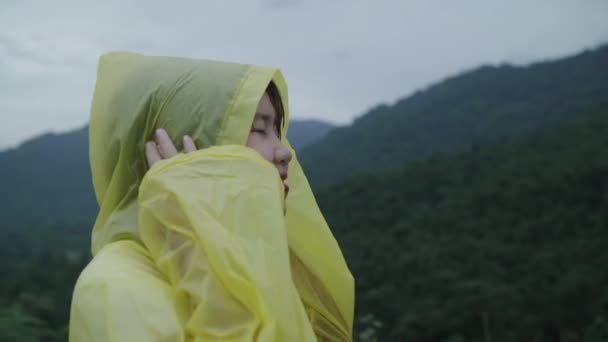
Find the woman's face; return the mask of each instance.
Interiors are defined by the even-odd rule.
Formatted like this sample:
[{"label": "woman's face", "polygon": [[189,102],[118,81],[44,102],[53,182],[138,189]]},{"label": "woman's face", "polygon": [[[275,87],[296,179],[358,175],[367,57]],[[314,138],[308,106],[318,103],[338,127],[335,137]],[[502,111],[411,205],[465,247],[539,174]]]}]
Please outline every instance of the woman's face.
[{"label": "woman's face", "polygon": [[255,116],[247,142],[247,146],[256,150],[267,160],[275,165],[283,181],[285,189],[285,194],[287,195],[289,188],[286,181],[288,174],[288,165],[292,158],[292,154],[282,142],[278,133],[278,128],[276,124],[277,114],[275,109],[270,100],[269,96],[265,92],[258,105]]}]

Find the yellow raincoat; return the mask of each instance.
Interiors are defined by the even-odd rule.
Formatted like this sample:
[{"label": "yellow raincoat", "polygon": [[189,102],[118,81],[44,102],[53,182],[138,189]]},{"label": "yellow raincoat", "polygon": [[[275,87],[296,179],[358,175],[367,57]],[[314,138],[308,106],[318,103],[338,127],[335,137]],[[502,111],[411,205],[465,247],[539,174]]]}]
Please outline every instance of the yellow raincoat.
[{"label": "yellow raincoat", "polygon": [[[145,56],[129,53],[112,53],[101,57],[90,119],[90,159],[94,187],[100,210],[92,234],[92,260],[79,277],[73,294],[69,333],[71,342],[169,341],[351,341],[354,300],[354,282],[338,246],[317,206],[311,190],[296,157],[292,160],[289,170],[290,193],[285,204],[282,184],[275,167],[255,151],[245,146],[258,102],[270,81],[277,85],[286,111],[285,120],[288,125],[286,85],[278,69],[211,61]],[[158,162],[148,172],[143,147],[158,127],[165,127],[176,143],[185,134],[192,136],[201,150]],[[286,141],[287,125],[282,138]]]}]

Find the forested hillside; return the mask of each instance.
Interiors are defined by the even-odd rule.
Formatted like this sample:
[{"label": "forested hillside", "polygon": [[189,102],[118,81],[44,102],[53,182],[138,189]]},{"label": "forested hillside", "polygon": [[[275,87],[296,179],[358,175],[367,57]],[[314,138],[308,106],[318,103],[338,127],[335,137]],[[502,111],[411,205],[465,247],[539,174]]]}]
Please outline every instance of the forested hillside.
[{"label": "forested hillside", "polygon": [[584,52],[572,57],[520,67],[505,65],[484,67],[452,77],[403,99],[392,105],[379,106],[362,116],[350,126],[338,128],[321,141],[304,149],[300,154],[303,165],[311,182],[316,189],[364,172],[373,173],[401,166],[407,162],[423,159],[433,154],[454,152],[475,144],[482,145],[504,141],[536,132],[572,118],[582,112],[597,110],[608,111],[608,45],[595,50]]},{"label": "forested hillside", "polygon": [[[600,114],[581,118],[544,135],[513,144],[473,147],[466,152],[449,156],[436,156],[391,173],[358,177],[320,192],[318,200],[345,253],[357,281],[357,305],[360,331],[381,336],[380,341],[465,341],[469,342],[502,341],[608,341],[608,184],[608,111]],[[373,321],[382,322],[382,329],[374,325]]]}]

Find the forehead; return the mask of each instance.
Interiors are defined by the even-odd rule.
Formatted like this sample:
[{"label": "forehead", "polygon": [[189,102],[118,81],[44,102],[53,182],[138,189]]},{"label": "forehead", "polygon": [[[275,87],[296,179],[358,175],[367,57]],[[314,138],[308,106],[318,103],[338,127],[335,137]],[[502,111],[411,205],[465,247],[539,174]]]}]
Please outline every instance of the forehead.
[{"label": "forehead", "polygon": [[256,112],[256,116],[261,115],[266,116],[270,116],[273,120],[276,115],[276,111],[269,97],[265,92],[258,104]]}]

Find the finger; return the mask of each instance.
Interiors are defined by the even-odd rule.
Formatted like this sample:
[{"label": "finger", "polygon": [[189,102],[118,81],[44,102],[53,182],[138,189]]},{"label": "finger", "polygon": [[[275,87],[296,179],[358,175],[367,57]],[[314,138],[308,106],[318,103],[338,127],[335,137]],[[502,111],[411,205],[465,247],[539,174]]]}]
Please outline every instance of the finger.
[{"label": "finger", "polygon": [[186,135],[183,137],[183,141],[184,151],[187,153],[196,151],[196,146],[193,140],[190,136]]},{"label": "finger", "polygon": [[162,159],[157,148],[157,146],[155,142],[154,141],[150,141],[145,144],[145,153],[149,168],[150,167]]},{"label": "finger", "polygon": [[177,150],[174,145],[170,138],[165,130],[161,128],[156,130],[156,137],[159,148],[158,147],[161,157],[165,159],[170,158],[178,154]]}]

